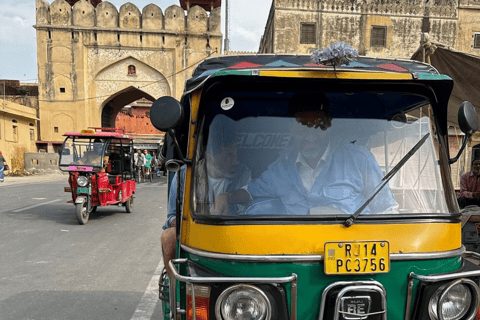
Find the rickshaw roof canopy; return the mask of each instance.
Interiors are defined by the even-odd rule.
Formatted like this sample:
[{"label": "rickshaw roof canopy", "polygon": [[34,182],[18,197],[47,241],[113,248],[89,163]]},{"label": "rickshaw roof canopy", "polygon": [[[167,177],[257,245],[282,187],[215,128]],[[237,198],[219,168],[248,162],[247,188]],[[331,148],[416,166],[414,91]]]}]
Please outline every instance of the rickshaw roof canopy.
[{"label": "rickshaw roof canopy", "polygon": [[[185,92],[187,93],[202,85],[205,80],[211,77],[231,75],[244,75],[259,76],[257,71],[264,70],[333,70],[333,66],[329,65],[313,63],[310,55],[239,55],[237,56],[225,56],[206,59],[196,67],[191,78],[187,81]],[[410,60],[392,59],[383,59],[359,56],[356,60],[351,62],[347,65],[336,66],[336,71],[365,71],[413,74],[419,79],[438,80],[452,80],[448,76],[439,74],[435,68],[428,64]]]},{"label": "rickshaw roof canopy", "polygon": [[77,132],[67,132],[62,136],[71,136],[87,138],[114,138],[129,139],[133,139],[133,137],[124,133],[123,129],[115,128],[103,128],[91,127],[91,128]]},{"label": "rickshaw roof canopy", "polygon": [[[310,55],[260,55],[241,55],[210,58],[199,64],[186,84],[184,98],[195,90],[202,88],[202,92],[206,92],[221,83],[225,91],[234,90],[248,90],[253,86],[255,90],[260,90],[263,85],[275,88],[277,84],[282,83],[278,91],[291,87],[292,91],[299,90],[304,90],[306,84],[317,81],[316,90],[323,90],[324,85],[341,90],[343,86],[361,91],[386,90],[383,92],[417,94],[430,97],[440,132],[445,134],[447,130],[448,102],[453,85],[453,81],[449,76],[441,74],[431,65],[421,62],[411,60],[370,58],[361,56],[347,65],[336,66],[313,63]],[[426,104],[404,104],[404,111],[399,103],[386,103],[381,106],[388,109],[382,114],[373,114],[365,108],[366,114],[359,114],[359,117],[374,118],[381,119],[399,111],[410,112]]]}]

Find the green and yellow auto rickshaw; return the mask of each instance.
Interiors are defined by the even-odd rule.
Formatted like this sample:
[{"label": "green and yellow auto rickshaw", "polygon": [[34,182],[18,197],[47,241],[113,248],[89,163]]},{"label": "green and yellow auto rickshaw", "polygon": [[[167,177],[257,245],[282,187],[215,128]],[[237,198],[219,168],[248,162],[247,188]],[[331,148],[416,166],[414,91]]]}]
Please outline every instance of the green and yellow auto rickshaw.
[{"label": "green and yellow auto rickshaw", "polygon": [[[449,155],[447,133],[447,107],[454,81],[427,64],[414,61],[360,57],[348,64],[312,62],[310,55],[244,55],[209,58],[197,66],[180,102],[168,97],[157,100],[152,108],[152,121],[157,128],[168,133],[175,154],[168,165],[171,170],[183,167],[184,181],[177,195],[177,237],[176,258],[168,261],[175,279],[162,278],[161,287],[169,299],[164,301],[165,319],[230,320],[350,320],[399,319],[461,320],[474,319],[479,308],[479,254],[466,251],[461,238],[462,215],[457,203],[449,169],[458,155]],[[466,101],[459,109],[458,122],[468,141],[479,125],[473,105]],[[241,167],[250,177],[242,183],[234,182]],[[217,168],[226,163],[235,168],[223,172]]]}]

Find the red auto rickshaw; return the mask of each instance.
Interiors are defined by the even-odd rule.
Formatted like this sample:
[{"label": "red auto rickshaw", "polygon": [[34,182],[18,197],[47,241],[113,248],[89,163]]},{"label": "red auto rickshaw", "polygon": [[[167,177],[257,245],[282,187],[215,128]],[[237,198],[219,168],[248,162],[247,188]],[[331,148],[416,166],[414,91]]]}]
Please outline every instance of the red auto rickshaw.
[{"label": "red auto rickshaw", "polygon": [[71,201],[76,207],[76,214],[79,224],[83,225],[87,223],[91,212],[95,212],[98,206],[117,205],[122,203],[128,213],[133,212],[134,196],[136,192],[135,173],[133,166],[133,158],[134,152],[132,136],[126,135],[122,129],[91,127],[80,132],[68,132],[64,134],[66,138],[60,151],[59,166],[60,170],[69,172],[69,187],[65,187],[65,192],[69,192],[73,195]]}]

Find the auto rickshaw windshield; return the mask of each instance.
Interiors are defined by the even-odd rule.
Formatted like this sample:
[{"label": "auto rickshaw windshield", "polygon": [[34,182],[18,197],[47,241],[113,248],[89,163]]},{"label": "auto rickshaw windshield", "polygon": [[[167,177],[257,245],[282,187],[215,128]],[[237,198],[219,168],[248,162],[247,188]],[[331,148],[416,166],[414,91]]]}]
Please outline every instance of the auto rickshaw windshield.
[{"label": "auto rickshaw windshield", "polygon": [[[276,111],[284,116],[255,116],[248,114],[243,118],[234,120],[229,117],[228,111],[210,117],[207,111],[204,121],[203,135],[197,145],[194,169],[194,185],[193,200],[195,215],[203,217],[257,217],[314,216],[323,217],[332,215],[345,217],[353,214],[378,190],[382,180],[423,137],[432,130],[429,117],[408,117],[408,121],[402,122],[385,119],[360,119],[354,117],[356,108],[347,97],[344,104],[330,103],[324,112],[303,112],[299,118],[298,113],[287,112],[280,107]],[[402,167],[363,210],[362,215],[375,214],[379,215],[429,213],[448,214],[434,143],[431,136]],[[330,117],[339,113],[340,106],[349,112],[349,117]],[[419,97],[405,97],[404,101],[419,103]],[[326,125],[314,125],[322,121]],[[228,204],[222,207],[224,198]],[[241,103],[232,107],[243,107]],[[244,197],[236,197],[239,193]]]},{"label": "auto rickshaw windshield", "polygon": [[70,137],[65,142],[61,152],[60,162],[60,166],[77,165],[97,167],[101,167],[103,164],[103,157],[105,142],[100,139],[76,138]]}]

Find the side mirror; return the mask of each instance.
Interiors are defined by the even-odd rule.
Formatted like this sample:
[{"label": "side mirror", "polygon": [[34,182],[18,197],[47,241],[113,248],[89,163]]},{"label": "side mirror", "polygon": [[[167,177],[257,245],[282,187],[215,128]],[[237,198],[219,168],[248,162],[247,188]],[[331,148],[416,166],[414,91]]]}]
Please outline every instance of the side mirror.
[{"label": "side mirror", "polygon": [[182,122],[184,114],[183,109],[179,101],[172,97],[168,96],[164,96],[156,100],[152,105],[150,112],[150,116],[152,124],[155,128],[161,131],[167,132],[171,129],[175,128]]},{"label": "side mirror", "polygon": [[467,135],[470,136],[478,130],[478,119],[476,111],[473,105],[468,101],[464,101],[461,105],[459,109],[458,116],[458,121],[461,131]]},{"label": "side mirror", "polygon": [[[175,129],[183,122],[184,112],[182,105],[174,97],[165,96],[156,100],[152,105],[150,113],[150,116],[152,124],[155,128],[161,131],[167,132],[167,137],[164,141],[164,145],[159,157],[165,159],[167,155],[167,150],[170,138],[173,145],[178,154],[182,163],[188,164],[192,162],[186,159],[182,153],[179,143],[176,136]],[[168,145],[165,145],[166,141]]]},{"label": "side mirror", "polygon": [[476,111],[474,106],[468,101],[464,101],[459,107],[458,116],[458,123],[461,130],[465,135],[462,145],[456,157],[449,160],[449,163],[452,164],[456,162],[462,154],[467,143],[471,137],[478,129],[478,119]]}]

